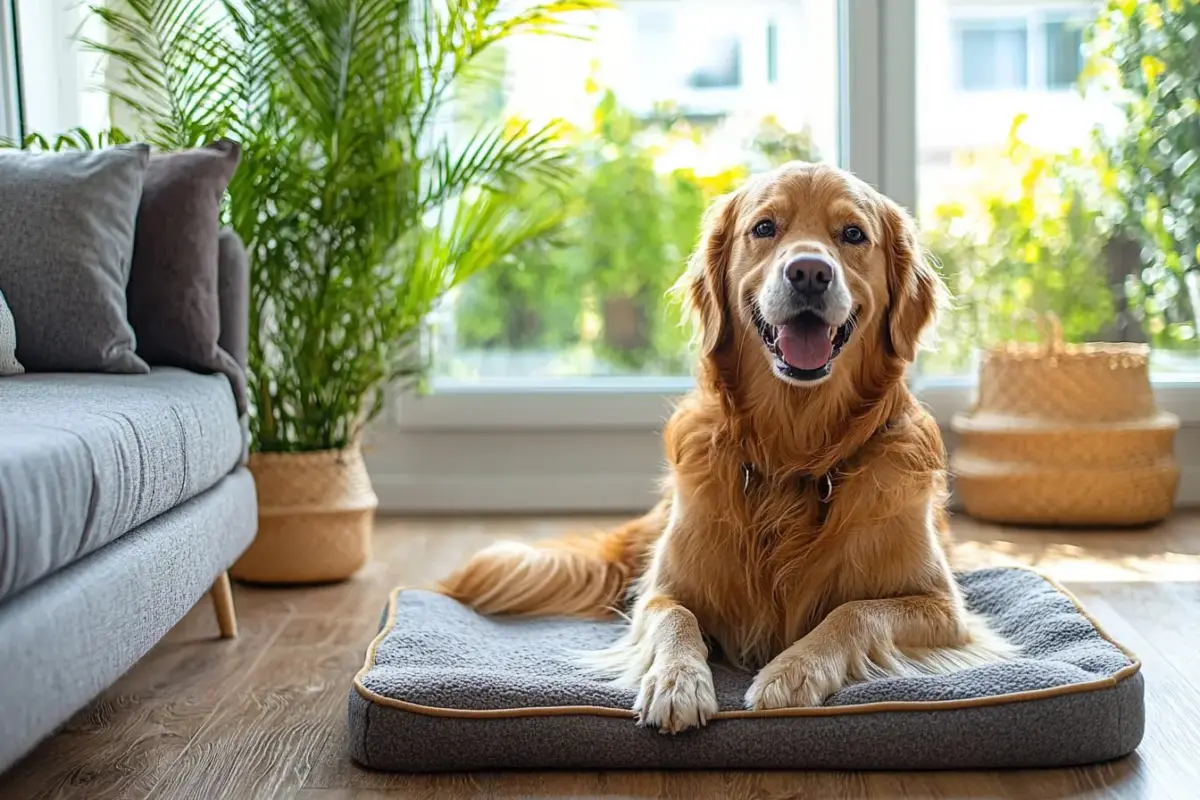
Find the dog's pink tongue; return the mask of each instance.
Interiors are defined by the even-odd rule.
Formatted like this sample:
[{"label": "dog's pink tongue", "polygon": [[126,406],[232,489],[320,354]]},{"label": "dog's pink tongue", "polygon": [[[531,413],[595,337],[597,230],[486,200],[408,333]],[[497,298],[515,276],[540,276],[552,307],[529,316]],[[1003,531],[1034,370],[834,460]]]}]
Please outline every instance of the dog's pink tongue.
[{"label": "dog's pink tongue", "polygon": [[785,362],[794,368],[806,370],[814,370],[823,367],[832,357],[832,343],[828,326],[814,319],[800,321],[783,326],[778,333],[777,346]]}]

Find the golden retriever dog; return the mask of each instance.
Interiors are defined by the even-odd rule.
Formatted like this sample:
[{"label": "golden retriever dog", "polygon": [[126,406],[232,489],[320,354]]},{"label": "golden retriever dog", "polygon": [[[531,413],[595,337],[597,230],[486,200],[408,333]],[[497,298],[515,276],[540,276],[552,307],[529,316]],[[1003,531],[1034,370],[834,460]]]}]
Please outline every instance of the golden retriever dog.
[{"label": "golden retriever dog", "polygon": [[639,724],[674,733],[705,724],[718,710],[709,657],[756,672],[744,704],[754,710],[814,706],[854,680],[950,671],[1010,657],[1014,649],[966,607],[949,565],[946,546],[944,450],[937,425],[909,393],[904,376],[938,313],[943,284],[919,250],[913,221],[904,210],[857,178],[831,166],[796,162],[753,177],[707,210],[701,241],[680,283],[697,324],[699,357],[695,389],[675,408],[664,433],[668,468],[661,501],[645,516],[596,536],[528,544],[502,543],[483,549],[437,588],[484,614],[561,614],[599,617],[620,612],[628,625],[614,646],[581,659],[588,667],[637,693],[634,710]]}]

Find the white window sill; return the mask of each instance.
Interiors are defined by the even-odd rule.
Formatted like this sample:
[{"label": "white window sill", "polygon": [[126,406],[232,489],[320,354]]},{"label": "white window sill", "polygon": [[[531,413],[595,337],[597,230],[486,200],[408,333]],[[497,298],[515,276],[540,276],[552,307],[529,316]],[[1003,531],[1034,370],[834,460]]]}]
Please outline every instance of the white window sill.
[{"label": "white window sill", "polygon": [[[621,514],[641,512],[654,502],[664,466],[660,431],[677,398],[692,387],[689,379],[630,379],[551,383],[515,381],[482,385],[438,384],[431,395],[397,399],[368,432],[366,455],[382,511],[405,514],[492,514],[496,513]],[[1180,416],[1184,426],[1174,446],[1184,470],[1177,500],[1179,507],[1200,504],[1200,381],[1156,380],[1156,396],[1161,407]],[[972,379],[917,380],[916,394],[947,432],[947,445],[954,446],[948,427],[954,414],[969,408],[974,392]]]},{"label": "white window sill", "polygon": [[[663,425],[677,399],[692,388],[692,380],[685,378],[565,380],[560,382],[526,381],[490,382],[484,385],[454,382],[438,382],[429,395],[400,397],[393,405],[393,419],[401,430],[419,432],[655,430]],[[973,377],[917,379],[913,392],[943,426],[947,426],[954,415],[969,408],[974,394]],[[1160,407],[1179,416],[1184,426],[1200,426],[1200,381],[1165,379],[1152,382]]]}]

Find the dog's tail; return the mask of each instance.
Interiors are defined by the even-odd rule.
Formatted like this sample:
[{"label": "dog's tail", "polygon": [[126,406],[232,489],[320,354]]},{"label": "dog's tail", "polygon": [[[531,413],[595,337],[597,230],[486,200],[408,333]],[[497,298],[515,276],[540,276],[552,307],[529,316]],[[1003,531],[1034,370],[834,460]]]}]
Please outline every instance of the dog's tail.
[{"label": "dog's tail", "polygon": [[667,520],[667,502],[663,501],[648,513],[613,530],[591,535],[532,543],[499,542],[478,552],[462,567],[436,585],[436,589],[484,614],[541,615],[569,615],[601,618],[612,614],[643,567],[651,546],[663,530]]}]

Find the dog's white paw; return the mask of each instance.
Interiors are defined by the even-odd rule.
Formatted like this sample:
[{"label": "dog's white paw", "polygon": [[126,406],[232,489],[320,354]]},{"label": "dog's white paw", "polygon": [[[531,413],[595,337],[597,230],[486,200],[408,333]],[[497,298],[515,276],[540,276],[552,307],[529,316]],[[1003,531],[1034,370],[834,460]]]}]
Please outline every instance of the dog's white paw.
[{"label": "dog's white paw", "polygon": [[820,706],[831,695],[846,685],[847,680],[844,669],[838,669],[831,660],[812,657],[803,653],[791,654],[785,652],[769,663],[757,674],[745,697],[746,708],[757,710]]},{"label": "dog's white paw", "polygon": [[711,717],[717,713],[718,707],[711,671],[706,661],[699,659],[657,661],[643,677],[634,707],[639,725],[658,729],[660,733],[677,733],[689,728],[704,726]]}]

